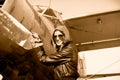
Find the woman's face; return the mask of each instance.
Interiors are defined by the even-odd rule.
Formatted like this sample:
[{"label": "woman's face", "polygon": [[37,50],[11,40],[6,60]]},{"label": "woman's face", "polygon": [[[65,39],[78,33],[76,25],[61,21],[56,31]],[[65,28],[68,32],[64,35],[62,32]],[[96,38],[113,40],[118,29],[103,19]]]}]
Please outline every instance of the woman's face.
[{"label": "woman's face", "polygon": [[55,31],[54,36],[54,40],[56,44],[56,45],[61,46],[63,44],[64,40],[65,37],[63,33],[59,31]]}]

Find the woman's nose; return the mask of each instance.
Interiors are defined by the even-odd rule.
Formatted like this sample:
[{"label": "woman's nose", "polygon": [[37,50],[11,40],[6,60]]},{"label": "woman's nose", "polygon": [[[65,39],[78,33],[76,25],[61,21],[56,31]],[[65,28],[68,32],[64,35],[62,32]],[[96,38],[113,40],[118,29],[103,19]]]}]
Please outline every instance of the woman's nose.
[{"label": "woman's nose", "polygon": [[59,40],[60,39],[57,35],[56,39]]}]

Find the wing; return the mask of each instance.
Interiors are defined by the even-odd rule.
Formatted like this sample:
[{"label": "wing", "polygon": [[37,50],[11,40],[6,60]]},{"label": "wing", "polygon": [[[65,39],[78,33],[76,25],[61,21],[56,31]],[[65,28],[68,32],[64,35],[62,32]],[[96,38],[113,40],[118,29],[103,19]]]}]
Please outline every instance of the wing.
[{"label": "wing", "polygon": [[86,76],[87,79],[98,78],[110,77],[115,76],[120,76],[120,73],[110,73],[108,74],[90,74]]},{"label": "wing", "polygon": [[[88,51],[106,48],[108,48],[120,46],[120,35],[119,37],[120,29],[120,22],[119,24],[120,18],[120,10],[115,10],[117,11],[111,11],[97,14],[80,17],[69,19],[65,20],[65,23],[68,29],[73,40],[76,44],[78,47],[79,51],[83,51],[84,52],[83,55],[81,52],[80,54],[78,62],[78,71],[82,78],[83,77],[88,79],[93,78],[100,78],[114,76],[119,76],[119,63],[116,64],[118,65],[114,64],[112,65],[108,68],[109,70],[108,74],[105,73],[108,71],[104,70],[102,71],[107,71],[102,73],[104,74],[90,74],[90,75],[86,72],[89,72],[89,70],[94,70],[91,73],[95,71],[94,68],[98,70],[102,67],[106,67],[105,66],[112,63],[116,58],[113,57],[115,56],[119,58],[119,56],[119,52],[115,53],[112,53],[112,54],[108,52],[107,51],[99,54],[98,52],[98,54],[94,52],[89,53],[85,53],[84,51]],[[101,64],[103,63],[102,61],[106,62],[106,64]],[[114,71],[114,69],[117,69],[117,71]],[[113,70],[110,68],[111,67],[113,67]],[[83,56],[81,59],[82,54]],[[118,63],[119,61],[119,59],[118,58]],[[98,66],[99,64],[99,68]],[[87,66],[87,70],[86,68]],[[86,56],[87,55],[89,56]],[[117,73],[114,73],[115,72]]]},{"label": "wing", "polygon": [[115,11],[112,11],[101,13],[96,14],[92,15],[85,16],[81,17],[74,18],[65,20],[65,23],[70,32],[71,35],[74,42],[79,46],[79,50],[83,51],[84,50],[91,50],[105,48],[117,46],[120,46],[119,44],[120,36],[119,38],[120,29],[119,31],[120,26],[119,22],[120,18],[119,14],[120,16],[120,11],[118,10]]}]

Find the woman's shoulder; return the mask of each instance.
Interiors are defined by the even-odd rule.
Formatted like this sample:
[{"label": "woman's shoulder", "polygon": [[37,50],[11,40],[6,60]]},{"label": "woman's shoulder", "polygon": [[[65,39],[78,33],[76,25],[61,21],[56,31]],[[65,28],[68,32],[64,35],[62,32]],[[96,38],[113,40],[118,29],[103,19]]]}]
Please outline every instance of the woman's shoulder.
[{"label": "woman's shoulder", "polygon": [[64,47],[68,47],[77,48],[77,47],[74,42],[70,41],[68,43],[67,41]]}]

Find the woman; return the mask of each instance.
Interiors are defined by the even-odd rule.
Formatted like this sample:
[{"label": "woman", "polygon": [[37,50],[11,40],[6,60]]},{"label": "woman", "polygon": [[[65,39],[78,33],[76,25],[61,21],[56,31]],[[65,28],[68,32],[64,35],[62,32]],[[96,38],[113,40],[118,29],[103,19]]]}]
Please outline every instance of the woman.
[{"label": "woman", "polygon": [[76,46],[70,41],[65,38],[65,33],[64,35],[63,31],[61,31],[57,29],[53,32],[53,38],[52,36],[53,40],[54,45],[55,44],[54,46],[56,50],[57,51],[53,54],[48,55],[44,54],[42,56],[40,60],[41,61],[46,64],[51,65],[55,66],[54,67],[54,74],[55,80],[76,80],[79,75],[78,76],[77,67],[77,62],[78,54]]}]

